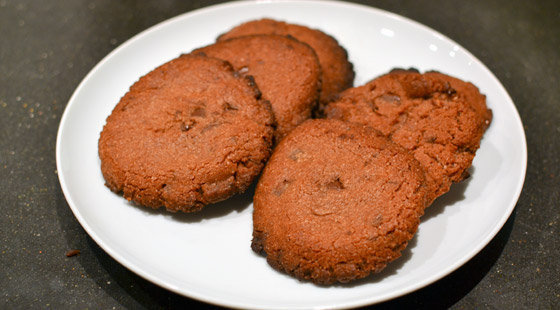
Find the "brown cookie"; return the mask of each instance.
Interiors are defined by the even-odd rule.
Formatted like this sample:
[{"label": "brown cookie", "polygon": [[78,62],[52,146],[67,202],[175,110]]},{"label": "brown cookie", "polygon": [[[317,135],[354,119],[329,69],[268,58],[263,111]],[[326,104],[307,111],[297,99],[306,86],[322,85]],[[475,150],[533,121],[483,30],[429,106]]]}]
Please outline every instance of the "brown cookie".
[{"label": "brown cookie", "polygon": [[353,88],[343,92],[338,100],[329,104],[326,110],[327,117],[371,126],[391,138],[391,140],[411,151],[427,172],[427,178],[433,193],[432,200],[448,191],[452,183],[461,181],[468,176],[468,171],[485,130],[491,122],[492,113],[486,106],[486,99],[473,84],[436,72],[421,74],[414,70],[403,70],[397,69],[362,86]]},{"label": "brown cookie", "polygon": [[261,19],[244,23],[221,35],[217,40],[223,40],[244,35],[255,34],[270,34],[289,35],[294,37],[300,41],[307,43],[315,50],[322,68],[323,76],[319,110],[322,110],[324,105],[333,99],[333,96],[346,89],[352,87],[354,76],[353,65],[349,62],[346,50],[339,44],[335,38],[319,30],[303,26],[270,19]]},{"label": "brown cookie", "polygon": [[276,137],[278,141],[299,124],[311,117],[311,112],[318,100],[321,80],[321,69],[315,52],[307,45],[292,38],[276,35],[252,35],[222,41],[193,51],[229,61],[241,73],[253,76],[262,94],[263,98],[270,101],[277,123]]},{"label": "brown cookie", "polygon": [[99,156],[101,160],[101,169],[107,185],[110,189],[139,204],[154,208],[165,206],[168,210],[189,212],[201,209],[204,205],[220,201],[245,190],[260,172],[271,152],[273,133],[273,117],[269,104],[260,99],[259,91],[250,79],[239,76],[226,61],[198,55],[183,55],[155,69],[138,80],[122,98],[108,118],[99,139]]},{"label": "brown cookie", "polygon": [[254,198],[253,231],[252,247],[254,251],[266,254],[268,263],[275,268],[303,280],[310,280],[319,284],[330,284],[336,282],[346,282],[364,277],[381,270],[390,262],[399,257],[416,230],[425,207],[427,191],[423,169],[410,153],[371,128],[335,120],[320,119],[307,121],[292,131],[276,148],[259,180]]}]

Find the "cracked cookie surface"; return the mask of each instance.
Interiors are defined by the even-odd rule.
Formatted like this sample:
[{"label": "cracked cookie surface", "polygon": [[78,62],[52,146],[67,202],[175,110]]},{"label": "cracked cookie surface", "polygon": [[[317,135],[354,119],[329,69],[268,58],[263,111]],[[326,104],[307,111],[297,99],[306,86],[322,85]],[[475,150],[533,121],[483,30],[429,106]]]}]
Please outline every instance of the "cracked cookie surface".
[{"label": "cracked cookie surface", "polygon": [[265,168],[257,186],[254,201],[252,249],[256,252],[265,254],[270,265],[299,279],[311,281],[318,284],[331,284],[337,282],[348,282],[382,270],[388,263],[399,257],[416,230],[425,207],[427,191],[424,173],[418,162],[403,148],[393,143],[373,129],[336,120],[308,120],[295,129],[278,145]]},{"label": "cracked cookie surface", "polygon": [[165,207],[170,211],[190,212],[199,210],[205,205],[223,200],[234,194],[243,192],[260,172],[271,152],[274,120],[269,103],[260,99],[260,93],[250,78],[240,76],[226,61],[204,56],[186,54],[162,65],[139,79],[121,99],[108,118],[99,139],[99,156],[101,160],[101,169],[107,185],[112,191],[120,193],[127,199],[151,208]]},{"label": "cracked cookie surface", "polygon": [[328,105],[325,112],[327,117],[370,126],[380,131],[393,141],[409,150],[427,171],[427,178],[432,194],[432,200],[448,191],[452,183],[461,181],[468,176],[468,171],[479,145],[484,132],[491,122],[492,114],[486,105],[486,99],[473,84],[458,79],[438,72],[429,72],[421,74],[414,70],[406,70],[396,69],[361,86],[350,89],[342,93],[338,99]]}]

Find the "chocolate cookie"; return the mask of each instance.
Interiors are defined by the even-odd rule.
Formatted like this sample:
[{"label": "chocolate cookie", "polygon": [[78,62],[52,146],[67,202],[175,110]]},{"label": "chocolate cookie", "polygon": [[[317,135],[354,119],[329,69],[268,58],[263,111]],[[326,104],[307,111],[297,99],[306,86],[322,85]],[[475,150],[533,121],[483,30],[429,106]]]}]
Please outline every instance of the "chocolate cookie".
[{"label": "chocolate cookie", "polygon": [[276,35],[252,35],[222,41],[193,51],[193,53],[201,53],[229,61],[241,73],[253,76],[264,98],[270,101],[277,123],[276,137],[278,141],[299,124],[311,117],[311,112],[317,103],[321,82],[321,69],[315,52],[307,45],[292,38]]},{"label": "chocolate cookie", "polygon": [[217,40],[223,40],[244,35],[255,34],[269,34],[290,35],[301,41],[310,45],[316,52],[323,71],[323,77],[322,88],[320,98],[320,109],[338,93],[352,86],[354,77],[353,65],[349,62],[346,50],[339,44],[335,38],[319,30],[303,26],[270,19],[261,19],[244,23],[221,35]]},{"label": "chocolate cookie", "polygon": [[157,208],[164,206],[170,211],[190,212],[199,210],[205,205],[225,199],[236,193],[243,192],[260,172],[271,152],[273,133],[273,117],[269,104],[260,98],[260,94],[251,79],[239,76],[227,62],[221,60],[198,55],[183,55],[155,69],[138,80],[122,98],[108,118],[99,139],[99,154],[102,172],[108,187],[115,192],[121,193],[127,199],[148,207]]},{"label": "chocolate cookie", "polygon": [[395,142],[412,152],[417,160],[424,166],[434,199],[448,191],[452,183],[461,181],[468,176],[468,171],[485,130],[491,122],[492,113],[486,106],[485,96],[480,93],[477,87],[472,84],[438,72],[429,72],[421,74],[414,70],[403,70],[397,69],[366,84],[343,92],[338,100],[330,104],[326,109],[327,117],[371,126],[388,136]]},{"label": "chocolate cookie", "polygon": [[310,280],[319,284],[346,282],[364,277],[381,270],[390,262],[399,257],[416,230],[425,207],[427,190],[423,169],[411,154],[373,129],[336,120],[308,120],[292,131],[276,148],[265,168],[257,186],[254,198],[253,231],[252,247],[254,251],[266,254],[268,263],[275,268],[303,280]]}]

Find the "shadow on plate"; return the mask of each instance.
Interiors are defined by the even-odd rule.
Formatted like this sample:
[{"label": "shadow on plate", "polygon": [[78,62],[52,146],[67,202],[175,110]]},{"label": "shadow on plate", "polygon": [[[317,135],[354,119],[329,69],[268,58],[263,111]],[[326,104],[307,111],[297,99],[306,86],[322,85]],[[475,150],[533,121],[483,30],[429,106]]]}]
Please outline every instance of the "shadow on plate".
[{"label": "shadow on plate", "polygon": [[[421,219],[421,224],[437,216],[443,212],[447,208],[452,208],[455,203],[462,201],[465,197],[465,192],[468,186],[472,179],[472,177],[470,177],[458,183],[452,184],[449,191],[443,195],[439,197],[429,206],[425,210],[425,212]],[[475,168],[471,166],[468,170],[471,176],[475,173]]]},{"label": "shadow on plate", "polygon": [[516,215],[515,209],[506,223],[499,232],[485,248],[465,264],[461,267],[447,276],[434,283],[416,291],[401,297],[376,305],[376,309],[446,309],[455,304],[465,296],[478,285],[481,280],[488,274],[500,256],[509,239],[512,230]]},{"label": "shadow on plate", "polygon": [[177,212],[175,213],[165,210],[165,208],[154,209],[146,207],[130,202],[127,204],[151,215],[164,216],[176,221],[186,223],[195,223],[216,218],[220,218],[232,213],[242,213],[252,202],[256,186],[256,182],[253,182],[252,184],[244,193],[235,195],[232,197],[223,201],[205,206],[200,211],[192,213]]},{"label": "shadow on plate", "polygon": [[[117,262],[102,249],[85,233],[71,213],[61,193],[58,206],[66,206],[58,210],[59,218],[65,219],[62,223],[66,238],[71,247],[77,248],[82,247],[82,253],[74,260],[81,265],[88,277],[117,302],[126,308],[144,307],[149,308],[193,308],[221,309],[218,307],[206,304],[174,293],[158,286],[140,277]],[[452,305],[469,293],[484,277],[492,267],[501,254],[511,232],[515,215],[515,211],[498,234],[481,252],[459,269],[446,277],[422,289],[375,306],[381,309],[414,308],[446,308]],[[234,212],[243,212],[251,203],[255,188],[254,183],[244,194],[235,196],[223,202],[208,206],[200,212],[191,214],[185,213],[171,213],[162,209],[156,210],[134,205],[141,210],[151,214],[168,216],[175,220],[188,223],[221,217]],[[412,250],[417,244],[417,237],[411,240],[399,259],[391,263],[380,273],[346,284],[335,285],[350,288],[369,283],[377,283],[389,276],[396,274],[412,256]],[[423,222],[437,216],[457,202],[462,200],[470,179],[452,186],[451,191],[440,197],[427,210],[421,221]]]},{"label": "shadow on plate", "polygon": [[[450,189],[450,191],[439,197],[425,210],[425,214],[422,216],[420,225],[424,222],[441,214],[447,208],[451,208],[456,203],[466,198],[464,194],[472,178],[469,178],[459,183],[453,184]],[[412,250],[417,244],[417,234],[410,241],[405,249],[401,253],[401,257],[388,264],[387,267],[380,272],[371,276],[351,282],[347,284],[337,284],[334,286],[351,288],[365,284],[372,283],[377,283],[382,281],[386,278],[397,273],[412,256]],[[474,167],[470,167],[469,171],[471,175],[474,173]]]}]

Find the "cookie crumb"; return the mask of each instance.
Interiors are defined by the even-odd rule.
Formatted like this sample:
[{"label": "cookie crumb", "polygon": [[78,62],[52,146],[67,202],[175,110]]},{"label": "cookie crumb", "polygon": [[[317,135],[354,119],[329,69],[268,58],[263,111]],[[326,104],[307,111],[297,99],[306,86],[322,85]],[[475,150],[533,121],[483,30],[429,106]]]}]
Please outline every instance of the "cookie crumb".
[{"label": "cookie crumb", "polygon": [[67,256],[65,257],[72,257],[80,254],[80,250],[75,249],[67,251],[65,255]]}]

